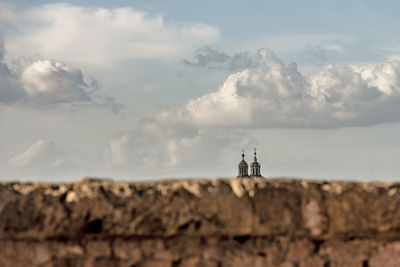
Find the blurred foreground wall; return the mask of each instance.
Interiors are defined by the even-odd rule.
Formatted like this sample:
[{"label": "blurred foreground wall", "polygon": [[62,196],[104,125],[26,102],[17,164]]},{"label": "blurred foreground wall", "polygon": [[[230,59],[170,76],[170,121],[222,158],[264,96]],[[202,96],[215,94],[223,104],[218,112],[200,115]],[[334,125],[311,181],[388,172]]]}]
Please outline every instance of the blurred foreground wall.
[{"label": "blurred foreground wall", "polygon": [[0,184],[0,266],[216,266],[260,266],[311,267],[356,266],[363,267],[400,266],[400,184],[335,182],[273,179],[242,179],[183,180],[139,183],[128,183],[89,179],[72,184],[24,184],[14,183]]}]

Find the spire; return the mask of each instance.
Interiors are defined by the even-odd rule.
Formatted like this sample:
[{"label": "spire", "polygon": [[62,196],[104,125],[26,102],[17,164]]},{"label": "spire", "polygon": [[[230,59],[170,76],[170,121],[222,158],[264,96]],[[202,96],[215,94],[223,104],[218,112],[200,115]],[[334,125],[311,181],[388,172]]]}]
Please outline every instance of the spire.
[{"label": "spire", "polygon": [[244,155],[245,157],[244,150],[244,149],[242,149],[242,160],[244,160]]},{"label": "spire", "polygon": [[254,148],[254,162],[257,162],[256,152],[256,148]]}]

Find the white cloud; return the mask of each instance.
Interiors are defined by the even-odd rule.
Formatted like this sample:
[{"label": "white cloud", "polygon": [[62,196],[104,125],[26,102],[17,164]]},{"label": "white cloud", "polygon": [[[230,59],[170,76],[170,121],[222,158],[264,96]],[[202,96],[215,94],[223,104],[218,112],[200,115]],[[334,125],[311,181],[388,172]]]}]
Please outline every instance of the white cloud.
[{"label": "white cloud", "polygon": [[111,139],[107,148],[105,158],[106,163],[108,164],[110,168],[117,168],[118,170],[135,169],[148,169],[155,168],[160,161],[159,159],[164,155],[165,148],[161,139],[143,132],[139,131],[128,133],[124,133]]},{"label": "white cloud", "polygon": [[16,104],[34,107],[51,107],[60,104],[86,103],[90,105],[105,106],[118,109],[118,104],[113,98],[96,94],[96,89],[84,81],[85,78],[81,71],[61,62],[50,60],[37,60],[25,59],[20,61],[12,67],[5,63],[0,63],[0,102],[8,104]]},{"label": "white cloud", "polygon": [[398,54],[391,54],[386,57],[387,61],[400,61],[400,55]]},{"label": "white cloud", "polygon": [[71,67],[63,63],[49,60],[42,60],[40,61],[35,61],[24,70],[21,76],[22,84],[30,101],[43,105],[84,101],[90,101],[90,98],[87,92],[88,85],[84,81],[82,72]]},{"label": "white cloud", "polygon": [[58,167],[64,164],[64,159],[58,157],[58,153],[55,148],[55,145],[53,141],[48,139],[40,139],[29,147],[26,150],[10,159],[9,163],[13,167],[18,168],[33,167],[31,166],[38,167],[52,167],[50,166]]},{"label": "white cloud", "polygon": [[150,132],[142,128],[134,132],[126,133],[110,140],[105,160],[107,163],[111,163],[110,168],[118,172],[129,173],[133,172],[137,175],[158,175],[156,176],[181,175],[190,172],[193,174],[197,173],[207,175],[207,171],[213,172],[225,169],[230,166],[232,162],[236,163],[239,153],[238,148],[249,146],[249,143],[254,142],[241,131],[232,131],[228,132],[221,130],[205,129],[201,130],[195,135],[189,136],[182,136],[166,135],[162,132]]},{"label": "white cloud", "polygon": [[225,131],[217,129],[216,130],[204,129],[198,131],[198,135],[193,137],[177,138],[169,138],[166,144],[166,152],[165,156],[168,167],[184,167],[188,169],[203,169],[211,166],[215,168],[226,166],[226,161],[229,163],[233,155],[233,162],[236,162],[240,148],[249,146],[249,143],[253,142],[243,131]]},{"label": "white cloud", "polygon": [[219,90],[189,101],[184,108],[177,111],[165,111],[149,116],[148,122],[168,128],[181,127],[205,128],[240,127],[273,128],[278,127],[324,128],[354,126],[364,126],[400,120],[400,61],[395,61],[358,66],[336,65],[329,65],[322,68],[312,76],[307,77],[300,73],[294,63],[286,65],[274,56],[271,51],[264,49],[259,49],[259,60],[257,66],[236,73],[229,76]]},{"label": "white cloud", "polygon": [[13,64],[8,64],[3,60],[5,52],[2,39],[0,39],[0,103],[7,104],[15,104],[33,107],[52,107],[60,104],[96,106],[110,108],[116,113],[123,107],[113,97],[99,93],[99,86],[94,78],[89,78],[84,76],[81,70],[74,68],[69,65],[58,61],[45,59],[21,58],[17,60],[12,60]]},{"label": "white cloud", "polygon": [[34,53],[39,53],[46,57],[59,59],[65,61],[86,64],[110,64],[117,62],[138,59],[166,58],[179,56],[197,46],[219,40],[219,30],[212,26],[199,23],[188,25],[176,25],[165,23],[162,15],[150,15],[145,12],[129,8],[120,8],[112,9],[83,7],[66,4],[48,4],[32,8],[29,8],[14,14],[10,19],[4,18],[5,22],[10,23],[18,30],[10,32],[7,37],[7,47],[13,55],[30,55]]}]

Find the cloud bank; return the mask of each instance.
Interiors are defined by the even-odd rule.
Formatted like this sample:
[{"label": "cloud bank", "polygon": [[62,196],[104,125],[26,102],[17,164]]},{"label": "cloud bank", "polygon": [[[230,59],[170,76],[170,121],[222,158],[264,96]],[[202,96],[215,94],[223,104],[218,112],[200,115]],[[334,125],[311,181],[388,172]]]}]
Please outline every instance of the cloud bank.
[{"label": "cloud bank", "polygon": [[220,88],[216,91],[188,101],[184,108],[174,111],[159,112],[148,117],[148,121],[154,127],[173,128],[192,127],[197,129],[204,128],[219,128],[223,127],[238,128],[332,128],[354,126],[367,126],[387,122],[395,122],[400,121],[400,61],[391,61],[358,66],[346,65],[328,65],[322,68],[316,73],[308,77],[302,74],[294,63],[286,65],[267,49],[259,49],[258,54],[258,60],[256,65],[233,74],[228,77]]},{"label": "cloud bank", "polygon": [[0,18],[0,23],[13,25],[14,29],[7,34],[7,47],[12,54],[23,55],[30,55],[36,52],[49,58],[56,58],[64,61],[84,64],[103,65],[136,59],[157,59],[177,57],[199,45],[213,42],[219,39],[219,30],[212,26],[201,23],[196,23],[185,25],[167,24],[162,14],[152,15],[145,12],[130,8],[117,8],[113,9],[84,7],[67,4],[49,4],[26,9],[21,12],[7,11],[14,15]]},{"label": "cloud bank", "polygon": [[166,135],[162,132],[151,132],[146,129],[141,128],[131,132],[124,133],[111,139],[106,154],[105,161],[108,165],[108,168],[116,172],[129,173],[133,172],[137,175],[144,175],[147,177],[161,176],[168,177],[175,177],[184,175],[188,173],[201,176],[218,173],[222,176],[226,169],[230,169],[232,162],[237,162],[238,151],[238,147],[247,147],[255,142],[243,132],[239,131],[232,131],[228,132],[220,129],[204,129],[200,130],[194,135],[188,136]]},{"label": "cloud bank", "polygon": [[[260,48],[257,60],[253,66],[229,75],[218,90],[190,100],[181,108],[153,113],[145,117],[139,127],[130,132],[124,133],[110,140],[106,161],[111,163],[111,167],[120,170],[124,168],[150,171],[157,167],[160,171],[160,175],[168,176],[171,171],[176,175],[183,173],[202,173],[210,165],[216,173],[218,166],[222,171],[232,167],[232,162],[236,162],[241,148],[257,147],[257,140],[250,131],[256,129],[287,128],[334,128],[375,125],[386,122],[400,121],[400,61],[394,61],[356,66],[350,65],[329,65],[321,67],[319,71],[309,76],[302,74],[294,63],[285,64],[269,50]],[[203,58],[197,62],[204,67],[209,59]],[[217,58],[224,59],[222,55],[215,54]]]},{"label": "cloud bank", "polygon": [[4,57],[5,51],[2,39],[0,39],[0,103],[9,105],[15,104],[33,107],[53,107],[59,104],[80,104],[92,106],[100,106],[110,108],[115,112],[119,111],[122,107],[113,97],[106,95],[97,94],[98,87],[97,82],[92,78],[85,77],[81,70],[72,67],[62,62],[48,59],[21,58],[17,60],[13,60],[14,64],[10,64],[4,61]]}]

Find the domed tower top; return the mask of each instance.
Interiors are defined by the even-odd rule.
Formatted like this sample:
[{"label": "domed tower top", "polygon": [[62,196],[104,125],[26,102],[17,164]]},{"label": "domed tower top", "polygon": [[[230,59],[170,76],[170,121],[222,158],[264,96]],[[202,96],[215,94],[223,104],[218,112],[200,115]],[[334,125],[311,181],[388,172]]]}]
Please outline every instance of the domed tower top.
[{"label": "domed tower top", "polygon": [[242,150],[242,161],[239,163],[238,168],[238,177],[246,177],[250,176],[248,174],[248,165],[244,159],[245,153],[244,155],[244,150]]},{"label": "domed tower top", "polygon": [[251,176],[256,176],[261,177],[261,173],[260,170],[261,166],[260,163],[257,162],[256,151],[256,147],[254,150],[254,160],[252,164],[251,165]]}]

